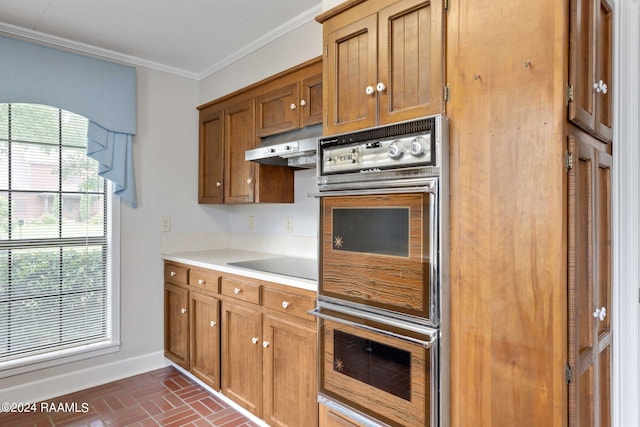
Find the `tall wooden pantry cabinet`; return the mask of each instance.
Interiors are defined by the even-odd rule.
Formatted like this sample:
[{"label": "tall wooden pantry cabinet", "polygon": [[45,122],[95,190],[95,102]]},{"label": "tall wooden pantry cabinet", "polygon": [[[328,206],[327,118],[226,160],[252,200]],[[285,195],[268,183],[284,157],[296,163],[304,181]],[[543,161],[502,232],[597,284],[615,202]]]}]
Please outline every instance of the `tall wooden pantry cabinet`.
[{"label": "tall wooden pantry cabinet", "polygon": [[447,19],[447,81],[452,95],[446,109],[450,119],[451,329],[451,424],[493,426],[610,426],[612,341],[611,304],[611,155],[615,145],[612,141],[612,7],[606,0],[474,1],[450,1]]}]

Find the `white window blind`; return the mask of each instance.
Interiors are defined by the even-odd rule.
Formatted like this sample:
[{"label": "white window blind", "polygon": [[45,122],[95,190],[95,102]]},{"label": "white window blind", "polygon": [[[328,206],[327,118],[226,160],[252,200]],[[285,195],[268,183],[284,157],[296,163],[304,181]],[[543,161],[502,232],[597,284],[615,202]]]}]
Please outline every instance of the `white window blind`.
[{"label": "white window blind", "polygon": [[0,104],[0,363],[37,355],[108,341],[111,333],[110,246],[109,238],[110,218],[107,198],[107,183],[98,175],[98,164],[86,156],[88,119],[53,107],[31,104]]}]

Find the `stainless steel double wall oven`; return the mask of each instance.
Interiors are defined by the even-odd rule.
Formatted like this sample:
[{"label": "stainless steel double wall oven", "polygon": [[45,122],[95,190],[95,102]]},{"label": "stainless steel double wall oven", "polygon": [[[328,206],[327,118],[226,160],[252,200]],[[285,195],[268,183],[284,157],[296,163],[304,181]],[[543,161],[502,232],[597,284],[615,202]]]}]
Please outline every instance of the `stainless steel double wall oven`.
[{"label": "stainless steel double wall oven", "polygon": [[352,418],[373,419],[383,425],[404,426],[435,426],[448,424],[448,249],[447,244],[448,220],[448,123],[446,117],[439,115],[320,139],[317,171],[320,211],[319,296],[317,309],[313,312],[321,319],[320,401],[335,411],[343,412]]}]

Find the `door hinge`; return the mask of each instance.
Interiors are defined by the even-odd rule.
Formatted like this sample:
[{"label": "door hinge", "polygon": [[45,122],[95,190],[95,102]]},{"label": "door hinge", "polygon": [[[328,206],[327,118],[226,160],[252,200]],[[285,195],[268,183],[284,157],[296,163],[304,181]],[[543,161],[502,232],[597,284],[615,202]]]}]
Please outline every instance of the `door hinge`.
[{"label": "door hinge", "polygon": [[444,10],[447,11],[449,10],[450,4],[450,0],[444,0]]},{"label": "door hinge", "polygon": [[565,166],[567,171],[572,170],[573,166],[573,154],[568,152],[565,155]]},{"label": "door hinge", "polygon": [[450,88],[449,84],[446,84],[443,88],[443,98],[444,102],[448,104],[450,101]]},{"label": "door hinge", "polygon": [[567,89],[566,98],[567,104],[574,101],[574,86],[572,85],[567,85]]},{"label": "door hinge", "polygon": [[572,369],[568,363],[565,367],[565,379],[567,384],[569,384],[572,382],[573,378],[573,374]]},{"label": "door hinge", "polygon": [[325,45],[324,54],[325,52],[325,57],[328,57],[328,45]]}]

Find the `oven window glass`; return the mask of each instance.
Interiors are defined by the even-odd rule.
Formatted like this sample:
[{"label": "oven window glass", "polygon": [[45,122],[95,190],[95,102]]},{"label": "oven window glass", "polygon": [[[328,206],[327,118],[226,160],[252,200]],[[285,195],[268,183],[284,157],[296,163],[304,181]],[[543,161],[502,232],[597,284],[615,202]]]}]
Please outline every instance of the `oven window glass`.
[{"label": "oven window glass", "polygon": [[407,206],[397,208],[334,208],[332,212],[333,228],[333,241],[332,246],[334,250],[394,256],[409,257],[409,222],[410,210]]},{"label": "oven window glass", "polygon": [[338,330],[334,330],[334,371],[357,380],[406,400],[410,402],[411,394],[411,356],[410,352],[346,333]]}]

